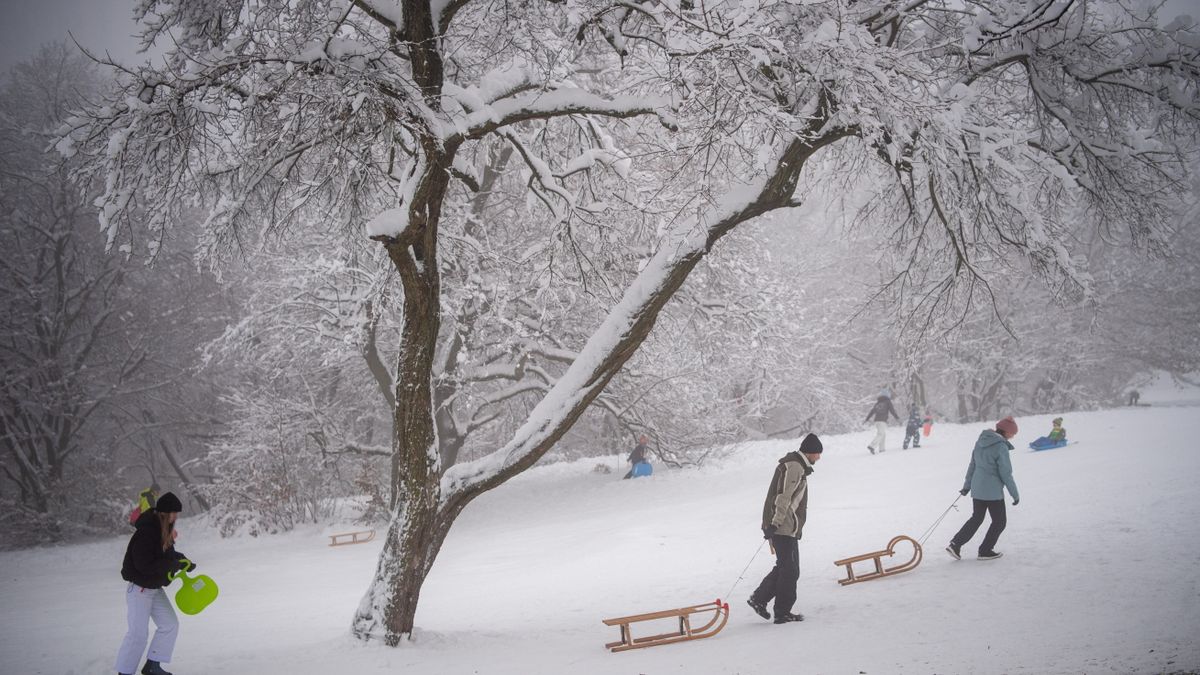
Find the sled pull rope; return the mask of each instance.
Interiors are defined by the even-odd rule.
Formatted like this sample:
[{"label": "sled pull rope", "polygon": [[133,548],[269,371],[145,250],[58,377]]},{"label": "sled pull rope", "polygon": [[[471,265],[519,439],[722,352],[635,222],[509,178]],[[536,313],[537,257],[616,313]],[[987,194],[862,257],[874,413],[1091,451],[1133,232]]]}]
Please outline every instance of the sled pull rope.
[{"label": "sled pull rope", "polygon": [[951,510],[956,509],[956,504],[962,496],[961,493],[935,522],[926,530],[924,532],[918,541],[923,546],[928,538],[929,538]]},{"label": "sled pull rope", "polygon": [[[744,578],[744,575],[757,557],[766,543],[766,540],[764,539],[746,566],[725,595],[726,598],[732,597],[732,593],[737,584]],[[720,604],[719,599],[717,604]]]}]

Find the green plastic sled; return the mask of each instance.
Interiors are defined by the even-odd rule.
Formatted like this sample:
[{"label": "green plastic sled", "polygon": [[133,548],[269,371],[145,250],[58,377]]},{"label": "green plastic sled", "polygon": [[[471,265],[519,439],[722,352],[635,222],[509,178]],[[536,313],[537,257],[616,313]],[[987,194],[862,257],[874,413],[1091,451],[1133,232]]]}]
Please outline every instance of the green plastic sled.
[{"label": "green plastic sled", "polygon": [[185,571],[181,570],[172,576],[172,580],[179,578],[182,582],[182,586],[177,592],[175,596],[177,608],[185,614],[192,615],[198,614],[217,598],[219,590],[217,584],[207,575],[188,576]]}]

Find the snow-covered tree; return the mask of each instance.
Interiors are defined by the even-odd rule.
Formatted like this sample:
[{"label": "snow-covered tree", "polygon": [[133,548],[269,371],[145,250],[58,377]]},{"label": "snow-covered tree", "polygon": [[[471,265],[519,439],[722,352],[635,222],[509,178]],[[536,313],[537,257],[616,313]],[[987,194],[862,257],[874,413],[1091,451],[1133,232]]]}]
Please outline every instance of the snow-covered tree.
[{"label": "snow-covered tree", "polygon": [[90,433],[108,404],[127,389],[129,380],[144,365],[145,351],[136,348],[125,350],[112,339],[121,305],[118,294],[126,276],[121,259],[91,254],[102,241],[95,233],[94,215],[55,157],[43,154],[55,128],[90,85],[94,74],[83,57],[61,45],[51,45],[12,70],[5,82],[0,105],[0,249],[0,298],[0,464],[7,494],[2,495],[6,537],[26,542],[25,533],[36,532],[33,542],[68,533],[81,523],[66,515],[71,508],[83,514],[95,508],[103,512],[107,486],[94,485],[91,476],[112,468],[109,458]]},{"label": "snow-covered tree", "polygon": [[[400,283],[402,306],[391,442],[395,504],[374,580],[354,619],[354,634],[395,644],[412,631],[420,590],[453,521],[473,499],[533,465],[566,433],[645,340],[660,313],[699,262],[734,228],[770,211],[795,205],[813,190],[840,190],[853,174],[869,176],[889,217],[874,225],[906,242],[909,263],[894,284],[925,299],[920,311],[970,306],[996,266],[1023,259],[1052,284],[1088,285],[1069,249],[1064,219],[1084,208],[1100,226],[1127,228],[1139,242],[1156,243],[1197,133],[1197,35],[1191,23],[1161,24],[1120,4],[1070,0],[1036,0],[958,5],[920,0],[899,4],[849,1],[714,3],[668,0],[499,3],[485,0],[213,0],[193,4],[142,0],[137,6],[147,39],[174,44],[165,66],[125,69],[120,93],[66,127],[60,151],[85,154],[92,171],[105,178],[101,221],[112,242],[148,232],[152,248],[181,210],[199,203],[210,213],[202,231],[204,249],[218,255],[301,221],[361,231],[383,247]],[[477,459],[443,465],[435,393],[446,312],[453,266],[475,263],[447,255],[474,248],[490,224],[465,217],[489,167],[520,178],[555,227],[548,248],[580,266],[591,248],[615,252],[632,247],[628,232],[650,237],[644,254],[607,256],[619,269],[583,344],[569,345],[569,364],[505,439]],[[513,149],[508,164],[491,162],[504,144]]]}]

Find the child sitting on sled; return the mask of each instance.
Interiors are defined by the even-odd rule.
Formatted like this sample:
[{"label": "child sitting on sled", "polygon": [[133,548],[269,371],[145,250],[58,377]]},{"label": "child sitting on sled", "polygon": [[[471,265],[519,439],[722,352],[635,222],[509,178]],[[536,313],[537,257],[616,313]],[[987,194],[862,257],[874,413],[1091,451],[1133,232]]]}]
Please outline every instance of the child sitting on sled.
[{"label": "child sitting on sled", "polygon": [[1052,420],[1052,429],[1048,435],[1041,437],[1030,443],[1030,447],[1036,449],[1042,449],[1054,447],[1060,447],[1067,444],[1065,428],[1062,426],[1063,418],[1059,417]]}]

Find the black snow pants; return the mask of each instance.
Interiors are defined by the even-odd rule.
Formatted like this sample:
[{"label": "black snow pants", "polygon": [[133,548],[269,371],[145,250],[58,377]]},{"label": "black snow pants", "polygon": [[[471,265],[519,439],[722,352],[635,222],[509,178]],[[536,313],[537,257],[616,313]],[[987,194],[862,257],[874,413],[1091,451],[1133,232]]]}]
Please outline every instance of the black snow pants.
[{"label": "black snow pants", "polygon": [[916,448],[920,448],[920,426],[907,426],[902,448],[907,449],[911,440],[912,447]]},{"label": "black snow pants", "polygon": [[775,550],[776,562],[774,567],[766,576],[751,596],[754,601],[765,605],[774,598],[774,616],[778,617],[791,612],[797,597],[796,587],[799,575],[798,550],[798,538],[782,535],[773,535],[770,541]]},{"label": "black snow pants", "polygon": [[973,514],[953,537],[951,541],[960,547],[966,544],[976,533],[983,521],[985,513],[990,515],[991,520],[990,525],[979,548],[979,553],[992,552],[1000,535],[1006,527],[1006,513],[1004,500],[985,500],[973,499]]}]

